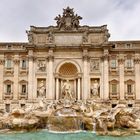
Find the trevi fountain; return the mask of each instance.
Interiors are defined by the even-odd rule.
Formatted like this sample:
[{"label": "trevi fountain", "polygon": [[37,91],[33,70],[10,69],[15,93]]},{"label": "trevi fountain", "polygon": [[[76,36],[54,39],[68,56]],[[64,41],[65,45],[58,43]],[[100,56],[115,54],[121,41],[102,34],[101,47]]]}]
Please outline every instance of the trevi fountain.
[{"label": "trevi fountain", "polygon": [[0,134],[0,140],[70,140],[92,140],[96,139],[101,140],[121,140],[122,138],[128,140],[136,140],[140,139],[140,84],[140,41],[135,42],[135,41],[128,42],[107,41],[110,36],[106,25],[100,26],[80,26],[79,21],[83,18],[74,13],[73,9],[68,7],[63,10],[63,15],[58,15],[55,19],[58,26],[40,27],[31,26],[30,31],[27,31],[29,43],[0,43]]}]

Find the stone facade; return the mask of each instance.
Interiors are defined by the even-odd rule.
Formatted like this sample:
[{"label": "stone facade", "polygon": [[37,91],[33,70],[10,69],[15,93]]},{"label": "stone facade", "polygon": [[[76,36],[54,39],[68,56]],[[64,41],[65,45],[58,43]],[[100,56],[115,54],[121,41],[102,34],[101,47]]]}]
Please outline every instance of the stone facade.
[{"label": "stone facade", "polygon": [[77,100],[93,100],[108,101],[113,105],[120,103],[128,104],[130,106],[140,106],[140,85],[139,87],[140,79],[140,41],[108,41],[110,36],[106,25],[95,27],[97,26],[80,26],[79,22],[82,18],[73,12],[73,9],[67,7],[64,11],[62,16],[58,15],[55,19],[57,22],[57,26],[39,27],[31,26],[29,31],[27,31],[29,43],[0,43],[0,107],[8,111],[17,106],[23,107],[32,103],[37,103],[39,97],[44,97],[47,101],[69,98]]}]

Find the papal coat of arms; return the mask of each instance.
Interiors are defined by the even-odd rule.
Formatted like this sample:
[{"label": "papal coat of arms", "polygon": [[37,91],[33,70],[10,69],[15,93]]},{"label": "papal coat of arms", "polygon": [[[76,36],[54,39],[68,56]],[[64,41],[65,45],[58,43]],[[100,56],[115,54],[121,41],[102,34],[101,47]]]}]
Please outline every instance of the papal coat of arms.
[{"label": "papal coat of arms", "polygon": [[78,29],[79,25],[79,20],[83,19],[81,18],[83,17],[76,15],[78,14],[74,14],[73,9],[72,7],[72,9],[68,7],[65,9],[63,9],[63,15],[61,16],[62,15],[58,15],[55,19],[57,22],[57,27],[60,29],[70,30],[73,29]]}]

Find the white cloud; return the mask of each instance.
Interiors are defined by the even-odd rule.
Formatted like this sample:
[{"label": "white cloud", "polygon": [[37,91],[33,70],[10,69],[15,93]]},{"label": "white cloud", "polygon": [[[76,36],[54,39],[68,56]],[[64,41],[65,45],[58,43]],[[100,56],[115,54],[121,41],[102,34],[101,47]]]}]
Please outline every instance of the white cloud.
[{"label": "white cloud", "polygon": [[111,36],[110,40],[140,40],[139,33],[140,35],[140,27],[139,29],[140,21],[139,15],[140,11],[140,1],[138,0],[97,0],[42,0],[11,0],[13,1],[7,0],[1,0],[0,7],[0,18],[1,16],[0,25],[1,29],[0,34],[0,42],[5,41],[5,42],[10,41],[27,41],[25,30],[29,29],[30,24],[31,25],[40,26],[44,26],[55,25],[54,17],[57,15],[62,13],[64,8],[68,6],[72,7],[77,14],[83,17],[83,19],[81,22],[82,26],[83,24],[92,25],[97,25],[99,26],[107,23]]}]

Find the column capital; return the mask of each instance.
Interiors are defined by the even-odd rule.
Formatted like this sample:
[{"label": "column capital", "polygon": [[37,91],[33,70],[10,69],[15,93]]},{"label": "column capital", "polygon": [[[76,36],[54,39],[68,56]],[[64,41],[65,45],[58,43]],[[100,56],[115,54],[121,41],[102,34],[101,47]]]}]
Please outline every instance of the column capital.
[{"label": "column capital", "polygon": [[54,56],[53,55],[49,55],[48,58],[49,61],[53,61],[54,60]]},{"label": "column capital", "polygon": [[4,65],[5,61],[4,59],[0,59],[0,65]]},{"label": "column capital", "polygon": [[140,58],[138,57],[134,59],[134,63],[136,64],[140,64]]},{"label": "column capital", "polygon": [[108,54],[104,54],[101,58],[102,61],[107,60],[109,60],[109,55]]},{"label": "column capital", "polygon": [[125,60],[123,58],[119,58],[118,61],[119,65],[125,64],[124,63]]},{"label": "column capital", "polygon": [[85,61],[89,61],[90,57],[87,55],[83,55],[83,60]]},{"label": "column capital", "polygon": [[54,73],[55,78],[58,79],[59,77],[59,73]]},{"label": "column capital", "polygon": [[20,62],[21,61],[17,58],[16,57],[13,61],[15,65],[16,63],[18,65]]}]

